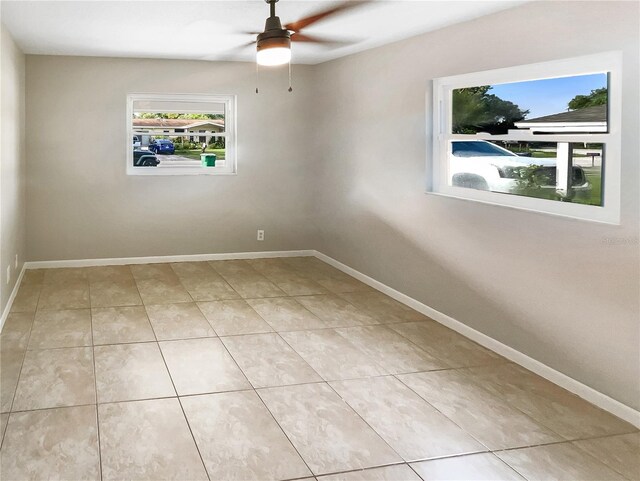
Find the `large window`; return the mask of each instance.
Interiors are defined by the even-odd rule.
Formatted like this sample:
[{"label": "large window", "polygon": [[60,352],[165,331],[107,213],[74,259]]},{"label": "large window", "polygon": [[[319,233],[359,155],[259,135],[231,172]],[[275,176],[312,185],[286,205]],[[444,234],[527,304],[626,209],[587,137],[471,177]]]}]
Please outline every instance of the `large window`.
[{"label": "large window", "polygon": [[182,175],[205,174],[234,174],[236,167],[235,121],[235,97],[230,95],[146,94],[130,94],[127,99],[127,153],[127,173],[131,175]]},{"label": "large window", "polygon": [[428,189],[434,193],[536,211],[610,223],[618,223],[620,206],[620,127],[621,115],[620,82],[621,58],[619,52],[434,79],[433,154],[429,167]]}]

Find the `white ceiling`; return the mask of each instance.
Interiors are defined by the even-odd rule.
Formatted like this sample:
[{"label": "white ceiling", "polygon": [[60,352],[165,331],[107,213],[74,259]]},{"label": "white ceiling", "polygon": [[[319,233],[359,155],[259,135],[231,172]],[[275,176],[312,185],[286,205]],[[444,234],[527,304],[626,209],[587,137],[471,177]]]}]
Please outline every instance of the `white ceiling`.
[{"label": "white ceiling", "polygon": [[[263,0],[199,1],[100,1],[57,1],[1,0],[1,18],[23,51],[30,54],[212,60],[254,61],[254,48],[239,48],[254,38],[242,31],[262,31],[269,7]],[[525,2],[521,0],[432,1],[428,0],[374,0],[370,3],[325,20],[303,31],[308,34],[349,41],[348,45],[335,48],[297,43],[293,47],[294,63],[315,64],[512,7]],[[341,2],[325,0],[280,0],[277,5],[277,12],[284,24],[325,9]]]}]

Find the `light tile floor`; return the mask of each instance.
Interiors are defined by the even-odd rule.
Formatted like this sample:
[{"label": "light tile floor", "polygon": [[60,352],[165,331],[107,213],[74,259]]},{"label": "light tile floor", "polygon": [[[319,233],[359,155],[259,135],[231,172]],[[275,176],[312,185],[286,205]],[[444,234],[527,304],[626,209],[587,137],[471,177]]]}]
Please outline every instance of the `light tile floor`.
[{"label": "light tile floor", "polygon": [[510,362],[314,258],[286,258],[38,270],[27,271],[0,338],[0,479],[5,480],[257,480],[317,479],[322,481],[429,480],[640,480],[640,433],[630,425]]}]

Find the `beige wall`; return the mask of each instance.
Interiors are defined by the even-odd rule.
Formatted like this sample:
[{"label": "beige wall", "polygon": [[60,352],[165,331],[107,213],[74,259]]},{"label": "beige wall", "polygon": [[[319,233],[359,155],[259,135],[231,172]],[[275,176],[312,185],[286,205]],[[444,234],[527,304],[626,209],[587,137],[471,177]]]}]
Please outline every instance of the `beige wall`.
[{"label": "beige wall", "polygon": [[[73,57],[27,56],[28,186],[28,260],[73,259],[303,249],[311,246],[314,229],[309,220],[310,206],[309,190],[311,157],[308,151],[304,107],[310,95],[310,67],[295,67],[294,72],[294,93],[288,93],[286,69],[261,72],[259,96],[255,94],[255,69],[254,64]],[[238,176],[127,176],[125,172],[126,136],[126,93],[168,93],[172,92],[237,94],[238,144]],[[256,242],[257,228],[266,229],[266,241]]]},{"label": "beige wall", "polygon": [[[26,255],[25,226],[26,203],[25,192],[25,177],[26,167],[24,141],[25,137],[25,57],[15,44],[5,27],[1,24],[0,55],[0,103],[1,117],[0,142],[0,312],[3,312],[17,279]],[[8,265],[11,271],[10,282],[6,278]],[[18,269],[14,265],[16,253],[19,258]]]},{"label": "beige wall", "polygon": [[[536,2],[391,45],[320,65],[317,70],[317,147],[324,161],[314,164],[319,185],[315,216],[322,229],[321,251],[630,406],[640,408],[640,346],[638,224],[639,215],[638,70],[638,2],[581,2]],[[425,140],[426,97],[430,98],[429,80],[438,77],[601,52],[611,50],[624,51],[623,96],[622,225],[609,226],[424,194],[426,159],[430,152]]]}]

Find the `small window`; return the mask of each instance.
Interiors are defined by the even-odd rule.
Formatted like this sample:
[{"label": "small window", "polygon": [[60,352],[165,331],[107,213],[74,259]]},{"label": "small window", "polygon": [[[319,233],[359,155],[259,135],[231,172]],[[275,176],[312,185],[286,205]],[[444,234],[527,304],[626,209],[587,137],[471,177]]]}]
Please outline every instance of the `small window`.
[{"label": "small window", "polygon": [[[206,174],[233,174],[236,170],[235,96],[227,95],[192,95],[130,94],[127,99],[127,118],[129,137],[135,139],[128,149],[127,162],[127,174],[132,175],[183,175]],[[196,131],[198,136],[190,135]]]},{"label": "small window", "polygon": [[620,53],[606,54],[462,75],[434,80],[434,114],[433,157],[429,168],[428,188],[431,192],[472,200],[609,223],[618,223],[620,207],[620,65]]}]

